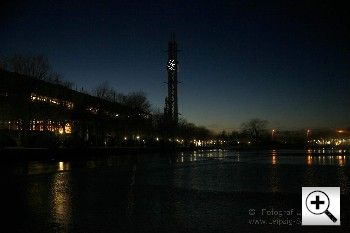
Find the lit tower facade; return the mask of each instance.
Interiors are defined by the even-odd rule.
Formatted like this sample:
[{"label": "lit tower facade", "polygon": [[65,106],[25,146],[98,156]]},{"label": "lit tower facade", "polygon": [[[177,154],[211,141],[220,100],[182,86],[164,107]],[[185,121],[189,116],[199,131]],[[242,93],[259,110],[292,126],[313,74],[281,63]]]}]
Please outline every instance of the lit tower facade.
[{"label": "lit tower facade", "polygon": [[165,106],[164,113],[167,124],[170,126],[176,127],[178,123],[178,107],[177,86],[178,82],[177,77],[178,70],[177,51],[178,53],[177,44],[174,35],[172,35],[171,39],[168,44],[168,59],[167,63],[168,83],[167,81],[168,87],[168,95],[165,99]]}]

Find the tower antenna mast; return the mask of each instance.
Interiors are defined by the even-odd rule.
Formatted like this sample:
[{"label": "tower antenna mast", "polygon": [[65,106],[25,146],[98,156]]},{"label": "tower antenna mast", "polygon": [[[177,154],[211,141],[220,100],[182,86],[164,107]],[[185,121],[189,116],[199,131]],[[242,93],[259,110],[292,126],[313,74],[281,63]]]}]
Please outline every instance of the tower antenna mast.
[{"label": "tower antenna mast", "polygon": [[178,69],[178,62],[177,58],[178,46],[174,35],[172,32],[170,40],[168,43],[168,51],[167,49],[168,55],[167,68],[168,80],[167,85],[168,83],[168,95],[165,100],[165,105],[164,114],[167,125],[172,128],[175,129],[178,124],[178,102],[177,89],[178,81],[177,77]]}]

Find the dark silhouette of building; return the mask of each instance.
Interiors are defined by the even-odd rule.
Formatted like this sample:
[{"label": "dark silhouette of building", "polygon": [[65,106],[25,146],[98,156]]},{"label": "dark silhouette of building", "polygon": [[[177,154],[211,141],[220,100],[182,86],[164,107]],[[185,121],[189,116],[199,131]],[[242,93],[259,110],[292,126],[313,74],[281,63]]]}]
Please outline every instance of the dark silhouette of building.
[{"label": "dark silhouette of building", "polygon": [[168,44],[168,59],[167,63],[168,83],[167,81],[168,87],[168,95],[165,100],[165,104],[164,115],[166,123],[167,126],[169,130],[176,128],[176,127],[178,123],[178,99],[177,92],[178,78],[177,80],[178,66],[177,53],[178,51],[177,46],[177,42],[175,41],[175,37],[173,34]]},{"label": "dark silhouette of building", "polygon": [[115,142],[139,138],[147,134],[151,127],[151,114],[142,112],[117,102],[110,101],[70,89],[64,86],[43,81],[35,78],[6,71],[0,69],[0,136],[5,134],[10,136],[16,143],[16,145],[23,145],[32,144],[38,142],[43,142],[51,136],[54,141],[65,140],[74,145],[81,143],[85,145],[113,145]]}]

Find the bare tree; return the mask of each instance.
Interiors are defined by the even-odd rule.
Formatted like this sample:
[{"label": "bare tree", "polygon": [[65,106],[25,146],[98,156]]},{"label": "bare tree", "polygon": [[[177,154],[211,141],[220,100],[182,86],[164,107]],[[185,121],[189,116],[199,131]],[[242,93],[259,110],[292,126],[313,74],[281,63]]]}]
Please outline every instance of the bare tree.
[{"label": "bare tree", "polygon": [[93,94],[97,97],[105,99],[107,99],[111,88],[108,82],[104,82],[100,84],[93,90]]},{"label": "bare tree", "polygon": [[68,88],[72,88],[73,84],[72,82],[66,81],[63,79],[61,74],[54,72],[48,58],[42,55],[32,56],[17,55],[12,56],[4,57],[0,60],[0,68],[13,72],[24,75],[30,76],[35,78],[64,86]]},{"label": "bare tree", "polygon": [[248,134],[246,135],[251,139],[253,143],[259,143],[262,141],[263,137],[267,130],[266,128],[268,124],[268,121],[255,118],[257,119],[252,119],[247,122],[243,123],[241,127],[244,134]]},{"label": "bare tree", "polygon": [[7,70],[17,73],[37,78],[41,80],[45,80],[47,81],[51,80],[52,70],[51,66],[47,58],[43,55],[33,56],[14,55],[9,57],[4,58],[2,62],[2,66]]},{"label": "bare tree", "polygon": [[123,103],[125,98],[125,97],[123,94],[119,93],[110,86],[108,82],[104,82],[100,84],[92,91],[94,96],[113,102]]},{"label": "bare tree", "polygon": [[54,74],[53,72],[50,78],[52,83],[59,84],[63,82],[62,80],[62,76],[58,73],[54,72]]},{"label": "bare tree", "polygon": [[150,112],[150,104],[145,93],[141,91],[137,91],[139,92],[134,92],[130,93],[126,96],[125,97],[123,103],[128,106],[129,106],[135,110],[140,111],[146,112]]}]

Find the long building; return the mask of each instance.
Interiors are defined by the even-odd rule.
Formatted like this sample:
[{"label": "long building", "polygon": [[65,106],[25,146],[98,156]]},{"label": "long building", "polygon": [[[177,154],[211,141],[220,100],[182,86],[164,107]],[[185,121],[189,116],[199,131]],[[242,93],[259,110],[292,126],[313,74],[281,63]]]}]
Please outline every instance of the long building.
[{"label": "long building", "polygon": [[14,145],[28,145],[37,144],[41,137],[48,140],[51,136],[52,141],[60,140],[67,144],[71,143],[76,144],[101,145],[114,144],[121,140],[136,138],[150,130],[151,124],[151,114],[134,110],[128,106],[98,98],[85,93],[79,92],[60,85],[47,82],[31,77],[18,74],[2,70],[0,70],[0,136],[2,141],[9,137]]}]

